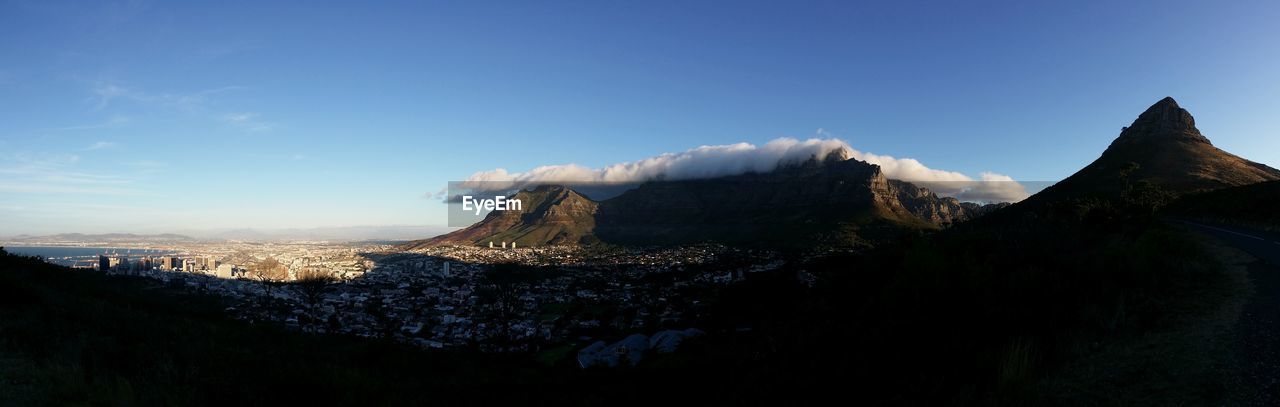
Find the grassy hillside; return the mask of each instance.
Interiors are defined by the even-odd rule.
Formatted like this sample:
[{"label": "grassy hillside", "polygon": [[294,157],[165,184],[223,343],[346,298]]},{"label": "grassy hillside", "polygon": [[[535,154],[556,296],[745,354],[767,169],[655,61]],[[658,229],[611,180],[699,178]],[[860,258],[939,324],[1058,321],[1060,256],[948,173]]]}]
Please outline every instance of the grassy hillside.
[{"label": "grassy hillside", "polygon": [[1280,231],[1280,180],[1224,189],[1186,196],[1171,204],[1163,211],[1168,215],[1243,226],[1272,231]]},{"label": "grassy hillside", "polygon": [[[1161,222],[1143,208],[1124,202],[1083,200],[1060,202],[1042,213],[1014,210],[931,236],[907,238],[864,256],[828,258],[803,267],[821,282],[812,289],[799,289],[786,296],[795,282],[769,281],[743,285],[727,292],[721,301],[720,326],[750,326],[749,333],[737,339],[739,349],[772,349],[776,352],[763,360],[782,382],[821,383],[826,371],[838,371],[839,389],[850,398],[884,404],[928,405],[951,404],[1094,404],[1107,402],[1089,390],[1114,389],[1108,396],[1146,405],[1214,404],[1225,397],[1227,375],[1218,363],[1228,356],[1205,363],[1193,358],[1227,339],[1222,329],[1207,338],[1190,326],[1210,317],[1230,327],[1233,315],[1220,310],[1243,295],[1238,276],[1229,276],[1208,247],[1196,238]],[[1158,333],[1175,344],[1144,352],[1115,352]],[[1109,376],[1105,362],[1129,366],[1154,366],[1164,370],[1123,371],[1124,377]],[[1080,383],[1079,371],[1091,381],[1081,389],[1063,383]],[[1090,356],[1105,350],[1112,358],[1102,361]]]}]

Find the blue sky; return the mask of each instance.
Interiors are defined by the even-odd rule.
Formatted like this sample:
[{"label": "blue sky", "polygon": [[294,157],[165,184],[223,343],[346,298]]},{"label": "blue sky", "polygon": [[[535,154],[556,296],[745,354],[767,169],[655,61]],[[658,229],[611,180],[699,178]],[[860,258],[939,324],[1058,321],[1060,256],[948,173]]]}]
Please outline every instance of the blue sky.
[{"label": "blue sky", "polygon": [[1280,6],[1273,2],[879,2],[463,2],[330,6],[253,2],[19,2],[0,2],[0,233],[135,232],[242,227],[266,228],[445,223],[443,206],[423,197],[450,182],[495,167],[521,172],[540,165],[574,163],[594,168],[707,145],[815,137],[820,129],[862,151],[917,159],[930,167],[975,175],[987,170],[1030,181],[1059,180],[1091,161],[1143,108],[1170,95],[1194,114],[1201,129],[1220,148],[1280,168],[1280,41]]}]

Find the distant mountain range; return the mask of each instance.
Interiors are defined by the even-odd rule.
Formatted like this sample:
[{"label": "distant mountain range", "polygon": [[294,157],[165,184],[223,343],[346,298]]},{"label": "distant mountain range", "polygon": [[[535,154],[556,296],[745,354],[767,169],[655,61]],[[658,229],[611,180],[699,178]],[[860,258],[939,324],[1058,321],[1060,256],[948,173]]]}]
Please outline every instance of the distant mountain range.
[{"label": "distant mountain range", "polygon": [[[887,179],[878,166],[850,158],[841,150],[830,155],[768,172],[697,180],[651,181],[609,199],[595,201],[566,186],[546,185],[517,192],[512,198],[525,202],[525,211],[494,211],[478,223],[458,231],[404,245],[405,250],[440,245],[482,245],[512,242],[522,246],[605,243],[629,245],[670,245],[705,242],[740,245],[799,246],[860,246],[912,231],[936,229],[984,215],[1009,204],[977,205],[938,195],[913,183]],[[1214,147],[1196,128],[1193,117],[1172,98],[1164,98],[1146,110],[1093,162],[1070,177],[1015,205],[1025,209],[1068,198],[1115,198],[1137,183],[1148,184],[1173,197],[1280,179],[1280,170],[1247,160]]]},{"label": "distant mountain range", "polygon": [[301,228],[241,228],[183,231],[183,233],[206,239],[261,241],[307,240],[349,241],[392,240],[407,241],[426,235],[444,233],[457,229],[439,226],[384,225],[386,226],[356,226]]},{"label": "distant mountain range", "polygon": [[785,166],[773,171],[696,180],[650,181],[610,199],[595,201],[565,185],[545,185],[519,191],[511,197],[523,201],[524,211],[495,211],[476,224],[456,232],[407,244],[407,249],[453,244],[482,245],[513,242],[521,246],[606,243],[628,245],[669,245],[711,242],[741,245],[798,246],[844,246],[869,244],[910,230],[935,229],[978,216],[1003,205],[981,205],[939,196],[923,187],[886,178],[878,166],[849,158],[846,151],[838,150],[825,157],[815,157],[797,165]]}]

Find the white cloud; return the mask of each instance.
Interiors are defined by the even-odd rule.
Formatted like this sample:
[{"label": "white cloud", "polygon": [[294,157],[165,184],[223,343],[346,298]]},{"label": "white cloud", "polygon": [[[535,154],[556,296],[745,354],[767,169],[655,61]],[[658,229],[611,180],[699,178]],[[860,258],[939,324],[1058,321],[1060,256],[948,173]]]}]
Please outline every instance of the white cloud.
[{"label": "white cloud", "polygon": [[445,199],[448,195],[448,187],[444,187],[434,193],[429,191],[424,193],[421,197],[428,200],[441,200]]},{"label": "white cloud", "polygon": [[245,130],[254,132],[271,130],[272,125],[261,121],[259,113],[249,112],[242,112],[240,113],[233,113],[227,114],[222,117],[222,121]]},{"label": "white cloud", "polygon": [[896,158],[891,156],[866,153],[850,149],[853,158],[881,166],[886,177],[909,182],[925,187],[941,195],[955,197],[963,201],[980,202],[1016,202],[1031,196],[1025,187],[1008,176],[991,172],[982,172],[976,180],[962,173],[930,168],[914,159],[908,158]]},{"label": "white cloud", "polygon": [[1031,195],[1023,184],[1006,175],[989,172],[982,172],[976,186],[967,188],[957,194],[956,197],[964,201],[985,202],[1015,202],[1026,198]]},{"label": "white cloud", "polygon": [[116,146],[116,143],[112,142],[104,141],[99,141],[86,148],[86,150],[98,150],[102,149],[109,148]]},{"label": "white cloud", "polygon": [[104,84],[96,87],[92,90],[93,96],[90,98],[95,100],[95,110],[100,110],[108,106],[114,99],[126,96],[131,93],[128,89],[112,84]]},{"label": "white cloud", "polygon": [[228,114],[224,116],[224,121],[235,124],[246,123],[254,119],[258,116],[256,113],[247,112],[245,113],[234,113]]},{"label": "white cloud", "polygon": [[70,126],[54,128],[48,129],[55,131],[65,131],[88,130],[102,129],[124,124],[125,124],[131,121],[130,117],[117,115],[111,117],[107,120],[102,122],[90,124]]},{"label": "white cloud", "polygon": [[135,188],[134,178],[118,175],[107,175],[83,171],[76,168],[80,160],[80,155],[58,155],[32,156],[28,154],[10,154],[0,158],[0,162],[11,164],[0,168],[0,191],[10,193],[65,194],[100,195],[145,195],[145,191]]},{"label": "white cloud", "polygon": [[[183,93],[154,92],[123,86],[115,83],[99,82],[91,88],[89,100],[94,105],[93,110],[102,110],[114,105],[118,101],[125,101],[149,108],[174,110],[188,114],[192,114],[218,120],[246,131],[253,132],[269,131],[277,126],[273,123],[262,121],[261,114],[254,112],[235,112],[218,115],[214,109],[221,104],[217,95],[244,89],[240,86],[227,86]],[[116,116],[106,123],[59,128],[54,130],[73,130],[96,129],[128,122],[128,117]]]},{"label": "white cloud", "polygon": [[986,172],[977,180],[962,173],[929,168],[917,160],[863,152],[852,148],[844,141],[833,138],[816,138],[805,140],[779,138],[758,146],[746,143],[697,147],[680,153],[668,153],[641,160],[610,165],[603,168],[594,169],[574,164],[540,166],[526,172],[510,172],[502,168],[474,173],[460,186],[464,188],[479,186],[482,181],[485,188],[508,188],[547,182],[639,182],[662,179],[670,180],[710,178],[756,172],[767,172],[789,164],[799,163],[814,157],[824,157],[833,152],[842,151],[849,157],[879,165],[886,177],[916,183],[944,195],[972,201],[1018,201],[1029,196],[1023,187],[1008,176]]},{"label": "white cloud", "polygon": [[92,88],[89,100],[94,103],[94,110],[101,110],[108,107],[116,100],[125,100],[137,103],[159,106],[191,111],[208,104],[213,96],[222,93],[243,89],[239,86],[226,86],[185,93],[151,92],[123,86],[113,83],[99,83]]}]

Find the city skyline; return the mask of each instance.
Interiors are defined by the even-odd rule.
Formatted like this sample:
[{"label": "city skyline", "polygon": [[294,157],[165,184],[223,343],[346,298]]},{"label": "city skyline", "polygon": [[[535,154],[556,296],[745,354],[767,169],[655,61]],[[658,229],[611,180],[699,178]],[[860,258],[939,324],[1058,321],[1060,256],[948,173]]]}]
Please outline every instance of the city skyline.
[{"label": "city skyline", "polygon": [[10,57],[0,64],[0,217],[6,221],[0,235],[127,232],[142,233],[224,229],[300,229],[365,225],[444,225],[445,209],[431,196],[446,185],[484,171],[527,172],[539,166],[573,164],[594,170],[705,146],[764,145],[776,139],[836,138],[865,153],[916,159],[931,169],[961,173],[975,179],[989,171],[1023,181],[1057,181],[1098,155],[1140,108],[1169,95],[1197,113],[1198,125],[1217,146],[1270,166],[1280,166],[1279,124],[1268,119],[1280,106],[1280,59],[1265,39],[1277,37],[1280,6],[1262,2],[1229,6],[1189,3],[1026,5],[1020,3],[869,5],[813,4],[780,10],[765,4],[722,6],[686,4],[542,6],[403,4],[367,10],[254,4],[50,3],[5,2],[0,17],[0,51]]}]

